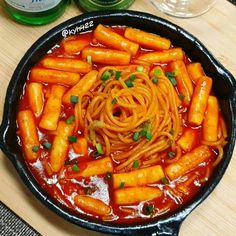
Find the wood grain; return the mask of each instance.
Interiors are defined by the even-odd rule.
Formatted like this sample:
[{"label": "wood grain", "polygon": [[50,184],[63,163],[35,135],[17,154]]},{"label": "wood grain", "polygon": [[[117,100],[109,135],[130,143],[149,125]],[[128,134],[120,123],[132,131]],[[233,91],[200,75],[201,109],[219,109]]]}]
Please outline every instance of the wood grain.
[{"label": "wood grain", "polygon": [[[151,13],[169,20],[176,24],[181,26],[194,35],[205,44],[220,62],[236,77],[236,62],[235,58],[236,48],[236,8],[230,3],[225,0],[218,0],[215,6],[208,12],[200,17],[188,19],[179,19],[167,16],[155,9],[152,4],[145,0],[138,0],[132,5],[131,9]],[[1,184],[0,193],[0,200],[20,216],[39,232],[43,235],[55,235],[59,236],[66,235],[94,236],[105,235],[103,234],[89,231],[69,223],[52,212],[39,202],[24,185],[12,165],[1,151],[0,156],[0,180]],[[216,235],[233,236],[236,232],[236,200],[236,151],[234,150],[233,158],[221,182],[214,191],[198,208],[194,210],[184,222],[180,231],[180,236]],[[61,18],[54,22],[45,26],[35,27],[21,25],[9,19],[0,7],[0,79],[1,83],[0,92],[0,117],[2,117],[4,100],[7,87],[12,74],[18,62],[29,47],[43,34],[56,25],[74,16],[81,14],[81,11],[72,3]]]}]

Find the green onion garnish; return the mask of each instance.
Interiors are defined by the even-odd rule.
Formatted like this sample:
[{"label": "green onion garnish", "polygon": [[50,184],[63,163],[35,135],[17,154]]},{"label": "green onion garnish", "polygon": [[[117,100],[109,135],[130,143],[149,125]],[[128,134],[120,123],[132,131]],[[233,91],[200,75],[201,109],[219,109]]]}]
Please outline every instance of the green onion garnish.
[{"label": "green onion garnish", "polygon": [[172,84],[174,86],[178,85],[177,84],[177,82],[175,78],[173,77],[177,74],[174,72],[165,72],[165,74]]},{"label": "green onion garnish", "polygon": [[144,67],[142,66],[137,66],[136,71],[140,72],[144,72]]},{"label": "green onion garnish", "polygon": [[115,98],[112,99],[112,104],[115,104],[119,101]]},{"label": "green onion garnish", "polygon": [[139,168],[140,165],[138,160],[135,160],[133,163],[133,168]]},{"label": "green onion garnish", "polygon": [[151,140],[152,136],[151,132],[147,131],[146,134],[146,140],[149,141]]},{"label": "green onion garnish", "polygon": [[176,75],[176,74],[177,73],[168,71],[164,73],[166,74],[165,75],[168,77],[172,77]]},{"label": "green onion garnish", "polygon": [[130,75],[129,79],[131,80],[129,81],[134,81],[136,79],[136,75],[132,74],[133,75]]},{"label": "green onion garnish", "polygon": [[164,176],[161,180],[161,181],[164,185],[168,183],[168,179],[165,177]]},{"label": "green onion garnish", "polygon": [[184,100],[185,97],[184,94],[180,93],[182,94],[179,94],[179,96],[180,100]]},{"label": "green onion garnish", "polygon": [[146,130],[142,130],[139,132],[140,136],[146,136],[147,131]]},{"label": "green onion garnish", "polygon": [[106,180],[111,180],[112,178],[112,173],[111,172],[107,172],[104,178]]},{"label": "green onion garnish", "polygon": [[36,145],[32,147],[32,151],[36,153],[39,151],[39,146],[36,146]]},{"label": "green onion garnish", "polygon": [[153,83],[156,84],[158,83],[158,80],[155,76],[152,80]]},{"label": "green onion garnish", "polygon": [[87,57],[87,62],[88,64],[92,64],[92,58],[89,54]]},{"label": "green onion garnish", "polygon": [[168,157],[173,158],[175,155],[175,153],[171,151],[170,151],[167,153]]},{"label": "green onion garnish", "polygon": [[173,77],[168,77],[168,78],[174,87],[175,86],[177,85],[177,82],[175,78]]},{"label": "green onion garnish", "polygon": [[79,168],[77,164],[75,164],[71,167],[73,172],[79,172]]},{"label": "green onion garnish", "polygon": [[50,143],[46,141],[42,143],[43,147],[48,150],[51,148],[51,143]]},{"label": "green onion garnish", "polygon": [[96,145],[96,149],[98,153],[99,154],[103,154],[104,153],[103,150],[102,144],[98,143]]},{"label": "green onion garnish", "polygon": [[107,81],[111,76],[111,72],[107,71],[105,71],[101,77],[102,82],[103,81]]},{"label": "green onion garnish", "polygon": [[128,88],[130,88],[134,86],[131,80],[126,80],[125,83]]},{"label": "green onion garnish", "polygon": [[72,95],[70,97],[70,102],[75,104],[78,103],[78,96]]},{"label": "green onion garnish", "polygon": [[133,135],[133,141],[138,141],[140,136],[140,133],[139,132],[135,132]]},{"label": "green onion garnish", "polygon": [[150,141],[152,137],[151,130],[152,127],[150,121],[145,121],[147,122],[144,122],[142,126],[143,128],[139,133],[139,134],[141,137],[145,137],[147,141]]},{"label": "green onion garnish", "polygon": [[151,204],[149,204],[145,206],[144,209],[144,214],[147,215],[151,215],[152,214],[154,210],[154,206]]},{"label": "green onion garnish", "polygon": [[73,116],[68,117],[66,121],[66,124],[71,124],[75,119],[76,118],[72,115]]},{"label": "green onion garnish", "polygon": [[75,136],[68,136],[68,141],[71,143],[75,143],[77,141],[77,137]]},{"label": "green onion garnish", "polygon": [[125,185],[125,182],[121,182],[120,185],[120,189],[123,189]]},{"label": "green onion garnish", "polygon": [[162,73],[160,69],[155,69],[154,71],[154,75],[157,76],[157,77],[162,75]]},{"label": "green onion garnish", "polygon": [[121,71],[117,71],[116,70],[115,75],[116,80],[119,80],[121,76]]}]

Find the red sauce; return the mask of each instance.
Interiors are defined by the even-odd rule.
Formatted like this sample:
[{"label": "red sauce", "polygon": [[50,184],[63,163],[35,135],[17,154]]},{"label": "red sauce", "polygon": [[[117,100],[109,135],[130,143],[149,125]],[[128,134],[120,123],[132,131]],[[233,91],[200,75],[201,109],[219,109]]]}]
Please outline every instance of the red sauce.
[{"label": "red sauce", "polygon": [[[111,218],[114,222],[129,223],[147,220],[154,215],[146,215],[143,210],[143,207],[148,203],[142,202],[137,205],[127,206],[119,206],[113,203],[113,192],[111,184],[112,180],[104,180],[105,175],[99,176],[95,176],[85,179],[65,179],[63,171],[57,174],[49,175],[46,170],[46,163],[49,158],[49,151],[44,149],[40,149],[40,157],[36,162],[32,163],[26,161],[30,170],[33,174],[38,182],[52,198],[56,198],[60,202],[72,210],[93,217],[99,218],[98,216],[94,216],[89,213],[83,211],[74,205],[73,196],[77,194],[85,193],[89,189],[91,196],[100,199],[107,204],[111,206],[113,214]],[[212,148],[212,155],[206,162],[201,164],[195,169],[184,176],[166,184],[159,182],[153,185],[163,190],[164,194],[159,198],[150,201],[154,206],[155,210],[157,216],[174,210],[184,203],[188,202],[199,190],[204,184],[199,180],[203,179],[206,174],[208,167],[212,173],[213,168],[212,164],[218,153]],[[71,163],[76,160],[79,162],[79,167],[83,169],[87,161],[94,160],[91,153],[95,151],[93,147],[89,147],[88,155],[84,156],[75,153],[70,146],[67,161],[65,162],[71,161]],[[38,127],[40,116],[36,120],[40,141],[40,142],[47,141],[52,143],[54,135]],[[73,114],[73,105],[64,106],[63,104],[60,119],[65,120]],[[197,147],[200,144],[202,132],[202,127],[193,128],[185,122],[183,130],[188,129],[186,128],[194,129],[198,137],[194,145]],[[25,92],[20,99],[18,111],[29,108],[27,95]],[[48,54],[56,56],[65,56],[70,57],[69,55],[65,55],[63,48],[59,45]],[[190,184],[185,193],[183,189],[179,190],[180,183],[195,176],[195,180]],[[92,31],[85,34],[76,36],[76,38],[93,38]],[[123,36],[125,27],[114,27],[113,30]],[[167,161],[169,157],[163,157],[160,163],[164,169],[168,165]],[[45,84],[44,83],[43,88],[45,95],[52,85]],[[150,50],[142,48],[138,51],[138,56],[152,50]],[[99,43],[93,42],[90,46],[103,47]],[[165,71],[168,71],[168,66],[165,64],[160,64]],[[191,61],[186,55],[184,60],[186,64],[190,63]],[[78,53],[72,57],[81,59],[81,55]],[[100,68],[105,65],[95,65],[92,68]],[[83,131],[81,130],[78,132],[83,136]],[[174,194],[172,194],[178,190],[178,194],[174,195]],[[27,88],[29,80],[25,83]],[[188,111],[186,108],[186,117]],[[116,166],[115,161],[113,166]]]}]

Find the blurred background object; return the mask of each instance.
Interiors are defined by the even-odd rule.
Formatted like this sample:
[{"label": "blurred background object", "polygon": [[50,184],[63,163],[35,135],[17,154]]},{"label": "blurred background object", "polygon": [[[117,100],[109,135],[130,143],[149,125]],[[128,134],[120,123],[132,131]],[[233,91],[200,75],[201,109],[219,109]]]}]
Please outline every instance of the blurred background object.
[{"label": "blurred background object", "polygon": [[32,25],[41,25],[46,24],[55,20],[63,14],[67,5],[69,1],[70,0],[46,0],[42,1],[36,0],[5,0],[2,2],[3,8],[5,11],[11,18],[20,23]]},{"label": "blurred background object", "polygon": [[216,1],[217,0],[200,0],[202,1],[196,0],[150,0],[151,3],[159,10],[169,15],[182,18],[186,18],[195,17],[200,15],[206,12],[213,6]]},{"label": "blurred background object", "polygon": [[99,10],[103,10],[120,9],[125,9],[129,8],[134,1],[135,0],[75,0],[76,4],[78,5],[84,10],[89,12]]}]

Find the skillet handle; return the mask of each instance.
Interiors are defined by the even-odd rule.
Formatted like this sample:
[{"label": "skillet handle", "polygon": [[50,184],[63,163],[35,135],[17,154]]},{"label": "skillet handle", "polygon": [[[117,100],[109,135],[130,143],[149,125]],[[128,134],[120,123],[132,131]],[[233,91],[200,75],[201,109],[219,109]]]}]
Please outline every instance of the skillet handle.
[{"label": "skillet handle", "polygon": [[169,222],[159,226],[157,232],[150,232],[149,236],[164,236],[168,235],[173,236],[178,236],[179,234],[180,227],[182,223],[182,221],[177,221],[173,222]]},{"label": "skillet handle", "polygon": [[153,226],[148,227],[139,229],[138,232],[135,233],[135,235],[150,236],[178,236],[179,234],[180,227],[182,223],[183,219],[181,219],[177,217],[177,219],[168,219],[164,221],[160,221],[156,224]]}]

